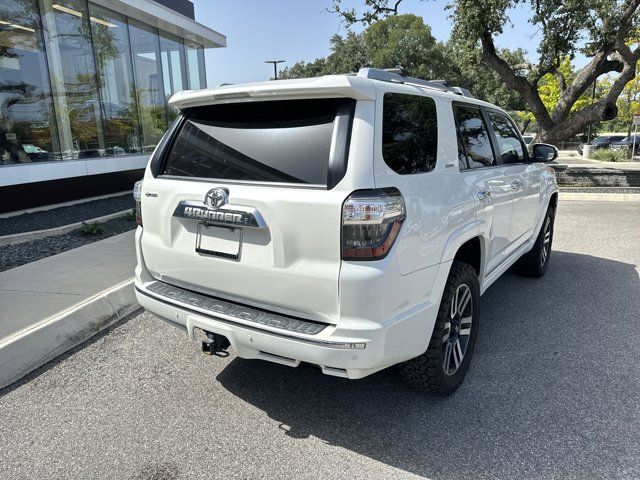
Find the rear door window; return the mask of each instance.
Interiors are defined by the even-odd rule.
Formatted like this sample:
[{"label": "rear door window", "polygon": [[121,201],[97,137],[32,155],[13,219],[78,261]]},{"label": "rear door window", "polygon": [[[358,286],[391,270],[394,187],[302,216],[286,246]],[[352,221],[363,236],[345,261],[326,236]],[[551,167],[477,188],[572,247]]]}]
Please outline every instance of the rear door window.
[{"label": "rear door window", "polygon": [[[310,99],[278,101],[237,103],[197,107],[189,110],[167,156],[163,174],[174,176],[241,181],[290,183],[327,185],[332,139],[337,115],[352,110],[355,101],[350,99]],[[336,150],[348,153],[348,149],[341,148]]]},{"label": "rear door window", "polygon": [[476,168],[496,165],[494,157],[489,134],[480,108],[472,105],[454,105],[454,115],[456,123],[466,155],[469,168]]},{"label": "rear door window", "polygon": [[386,93],[383,100],[382,151],[384,160],[387,165],[398,174],[413,174],[429,172],[435,168],[437,157],[438,134],[437,129],[437,117],[435,101],[430,97],[404,94]]}]

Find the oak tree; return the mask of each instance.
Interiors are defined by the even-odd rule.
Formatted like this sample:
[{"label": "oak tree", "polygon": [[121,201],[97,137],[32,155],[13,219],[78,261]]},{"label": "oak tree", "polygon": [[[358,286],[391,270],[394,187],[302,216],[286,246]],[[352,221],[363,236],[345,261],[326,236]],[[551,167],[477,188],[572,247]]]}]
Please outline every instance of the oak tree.
[{"label": "oak tree", "polygon": [[[537,122],[540,141],[559,142],[582,132],[587,125],[616,117],[618,109],[616,103],[625,86],[636,77],[637,64],[640,59],[640,46],[637,40],[640,27],[640,0],[452,0],[450,4],[454,25],[453,36],[473,48],[480,48],[483,63],[498,74],[507,87],[520,95]],[[509,15],[513,7],[527,4],[531,10],[529,22],[540,30],[541,38],[537,50],[537,60],[532,63],[524,62],[513,64],[501,54],[494,41],[510,23]],[[370,24],[384,17],[397,14],[403,0],[364,0],[363,9],[343,8],[340,0],[333,0],[332,10],[340,15],[347,24],[361,23]],[[575,108],[577,104],[597,79],[608,74],[612,80],[608,89],[597,101]],[[556,76],[560,93],[552,108],[547,108],[538,88],[541,81],[549,75]],[[588,62],[570,78],[566,78],[561,67],[566,59],[572,60],[579,54],[587,56]]]}]

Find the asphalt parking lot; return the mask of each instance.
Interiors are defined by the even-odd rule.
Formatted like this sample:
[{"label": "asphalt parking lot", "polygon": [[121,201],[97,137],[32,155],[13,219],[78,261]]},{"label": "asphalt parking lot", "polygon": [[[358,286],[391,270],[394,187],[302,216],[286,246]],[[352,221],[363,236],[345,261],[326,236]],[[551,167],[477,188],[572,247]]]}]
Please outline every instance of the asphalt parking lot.
[{"label": "asphalt parking lot", "polygon": [[182,333],[145,312],[134,316],[0,393],[0,479],[55,478],[163,479],[184,478],[268,478],[379,479],[428,477],[434,479],[640,478],[640,203],[563,202],[559,207],[552,259],[546,277],[537,281],[507,274],[483,296],[480,331],[472,366],[463,386],[450,398],[433,398],[407,389],[391,369],[356,382],[322,375],[312,367],[291,368],[229,356],[225,359],[207,357]]}]

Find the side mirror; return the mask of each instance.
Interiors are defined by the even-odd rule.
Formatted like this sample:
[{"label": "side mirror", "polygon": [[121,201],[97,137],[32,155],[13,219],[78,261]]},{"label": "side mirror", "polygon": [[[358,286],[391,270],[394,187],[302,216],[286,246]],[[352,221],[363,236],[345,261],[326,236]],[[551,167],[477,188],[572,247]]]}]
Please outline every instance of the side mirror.
[{"label": "side mirror", "polygon": [[533,160],[535,162],[549,162],[555,160],[558,156],[558,149],[554,146],[549,144],[537,143],[532,146]]}]

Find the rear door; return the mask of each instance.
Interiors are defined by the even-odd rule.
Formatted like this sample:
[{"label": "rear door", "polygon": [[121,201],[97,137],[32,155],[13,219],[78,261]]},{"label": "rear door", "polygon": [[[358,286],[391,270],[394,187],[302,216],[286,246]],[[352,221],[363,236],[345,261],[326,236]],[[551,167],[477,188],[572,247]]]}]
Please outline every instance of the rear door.
[{"label": "rear door", "polygon": [[530,163],[524,142],[510,118],[502,112],[488,109],[487,115],[491,129],[494,133],[495,147],[499,163],[502,167],[505,178],[511,190],[513,201],[513,211],[509,235],[510,248],[508,254],[529,238],[537,218],[540,200],[540,168],[536,165]]},{"label": "rear door", "polygon": [[335,187],[345,175],[355,103],[352,99],[312,99],[238,103],[198,107],[188,110],[155,176],[148,171],[144,181],[142,210],[143,222],[142,248],[145,264],[153,276],[166,282],[251,305],[330,323],[338,314],[338,281],[340,262],[341,207],[351,190]]},{"label": "rear door", "polygon": [[503,167],[497,164],[491,142],[491,134],[481,108],[475,105],[456,102],[454,106],[454,115],[466,159],[466,169],[461,167],[462,172],[476,203],[476,216],[484,225],[489,238],[489,245],[487,259],[487,272],[491,271],[505,258],[509,243],[509,232],[513,207],[511,187],[508,176]]}]

